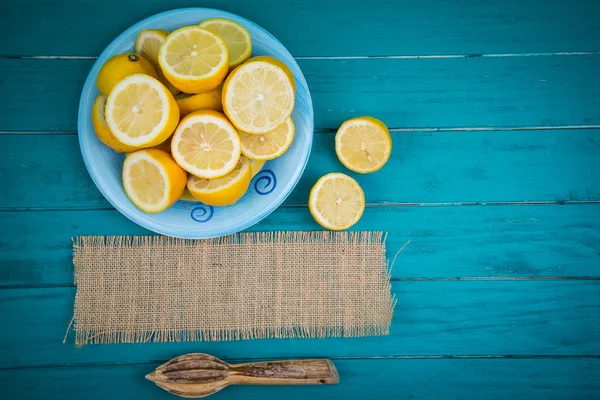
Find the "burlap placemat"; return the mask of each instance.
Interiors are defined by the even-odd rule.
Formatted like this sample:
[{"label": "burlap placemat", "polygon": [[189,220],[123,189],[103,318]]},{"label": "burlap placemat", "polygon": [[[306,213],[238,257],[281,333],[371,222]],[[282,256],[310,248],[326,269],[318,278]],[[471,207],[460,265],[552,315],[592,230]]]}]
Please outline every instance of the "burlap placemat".
[{"label": "burlap placemat", "polygon": [[117,343],[177,341],[207,341],[264,338],[300,338],[351,337],[389,334],[394,302],[390,290],[390,278],[385,255],[385,239],[381,232],[270,232],[266,233],[244,233],[211,240],[184,240],[158,236],[126,237],[78,237],[74,241],[75,282],[77,286],[73,319],[77,346],[93,343]]}]

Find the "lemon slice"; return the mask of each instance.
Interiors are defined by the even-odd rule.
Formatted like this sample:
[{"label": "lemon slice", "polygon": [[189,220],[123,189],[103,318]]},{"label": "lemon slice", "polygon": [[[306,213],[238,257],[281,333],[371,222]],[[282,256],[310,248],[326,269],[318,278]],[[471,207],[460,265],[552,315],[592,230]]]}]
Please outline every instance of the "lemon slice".
[{"label": "lemon slice", "polygon": [[142,30],[137,36],[135,44],[135,52],[143,57],[155,65],[158,65],[158,55],[161,46],[169,34],[166,30],[151,29],[149,30]]},{"label": "lemon slice", "polygon": [[179,107],[181,115],[185,115],[195,111],[198,111],[204,109],[209,109],[217,111],[222,111],[222,103],[221,101],[222,85],[213,90],[208,92],[197,94],[187,94],[183,93],[176,96],[175,99]]},{"label": "lemon slice", "polygon": [[183,118],[173,136],[171,150],[173,157],[182,168],[194,175],[201,178],[211,179],[223,176],[232,171],[237,164],[241,154],[241,142],[237,131],[223,114],[210,110],[195,111]]},{"label": "lemon slice", "polygon": [[250,60],[236,68],[226,79],[223,90],[223,109],[231,121],[239,130],[250,133],[265,133],[274,129],[288,118],[292,112],[295,100],[294,89],[287,75],[283,69],[269,62],[263,61],[254,61]]},{"label": "lemon slice", "polygon": [[180,198],[186,185],[187,175],[165,151],[154,149],[145,149],[133,153],[127,156],[124,162],[122,175],[124,188],[127,195],[138,208],[149,213],[158,213],[170,207]]},{"label": "lemon slice", "polygon": [[166,30],[152,29],[150,30],[143,30],[139,33],[135,43],[135,52],[150,62],[155,67],[158,78],[174,96],[181,92],[176,88],[167,80],[159,66],[158,59],[159,49],[169,34]]},{"label": "lemon slice", "polygon": [[388,161],[392,147],[392,141],[387,127],[380,120],[370,117],[357,117],[344,122],[338,130],[335,138],[336,152],[339,159],[348,169],[360,173],[370,173],[378,170]]},{"label": "lemon slice", "polygon": [[[251,178],[252,178],[261,170],[265,163],[265,161],[257,161],[249,159],[251,170]],[[199,200],[194,197],[190,192],[187,187],[186,187],[180,199],[181,200],[192,202],[199,202]],[[197,178],[200,179],[202,178]]]},{"label": "lemon slice", "polygon": [[246,28],[239,24],[230,20],[219,18],[215,18],[204,21],[198,25],[200,27],[206,29],[216,34],[224,40],[227,47],[229,60],[229,69],[233,69],[245,61],[250,57],[252,50],[252,44],[251,37]]},{"label": "lemon slice", "polygon": [[165,40],[159,51],[158,62],[166,78],[178,89],[186,93],[200,93],[212,90],[219,86],[227,74],[228,70],[228,55],[225,42],[217,35],[207,30],[194,26],[189,26],[173,31]]},{"label": "lemon slice", "polygon": [[242,147],[242,154],[251,159],[256,160],[271,160],[284,154],[291,144],[294,138],[294,132],[295,128],[291,116],[281,124],[271,131],[264,134],[251,134],[239,131]]},{"label": "lemon slice", "polygon": [[362,216],[365,206],[364,192],[357,182],[349,176],[339,173],[330,173],[320,178],[311,190],[309,198],[309,208],[312,215],[317,222],[322,226],[331,230],[342,230],[347,229],[354,225]]},{"label": "lemon slice", "polygon": [[92,121],[95,132],[100,141],[118,153],[128,153],[137,150],[137,147],[128,146],[123,144],[118,141],[110,130],[106,122],[105,115],[105,105],[107,96],[103,95],[99,95],[94,102],[92,113]]},{"label": "lemon slice", "polygon": [[225,206],[235,204],[246,192],[250,183],[252,176],[250,164],[247,158],[242,156],[237,163],[234,169],[225,176],[213,179],[205,179],[190,175],[187,182],[187,188],[193,197],[205,204],[215,206]]},{"label": "lemon slice", "polygon": [[296,88],[294,75],[289,68],[285,63],[273,57],[269,56],[256,56],[247,61],[252,62],[261,61],[269,63],[278,67],[282,69],[287,76],[293,88],[295,93]]},{"label": "lemon slice", "polygon": [[[250,159],[249,159],[251,170],[251,178],[252,178],[258,174],[261,170],[265,163],[265,161],[258,161]],[[181,200],[192,202],[199,202],[199,200],[194,197],[190,192],[187,187],[186,187],[180,199]],[[202,178],[197,178],[200,179]]]},{"label": "lemon slice", "polygon": [[108,126],[118,141],[126,145],[136,147],[152,147],[165,141],[173,132],[177,126],[179,119],[179,109],[172,95],[158,80],[144,74],[135,74],[124,79],[115,86],[107,97],[105,115]]}]

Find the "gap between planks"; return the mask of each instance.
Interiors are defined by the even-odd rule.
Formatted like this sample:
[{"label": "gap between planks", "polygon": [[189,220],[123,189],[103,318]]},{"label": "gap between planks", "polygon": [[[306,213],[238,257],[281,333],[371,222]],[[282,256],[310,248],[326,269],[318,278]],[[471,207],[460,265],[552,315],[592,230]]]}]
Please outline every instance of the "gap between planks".
[{"label": "gap between planks", "polygon": [[[452,127],[430,128],[388,128],[391,133],[421,133],[425,134],[441,132],[479,132],[502,131],[543,131],[566,130],[591,130],[600,129],[600,125],[596,124],[590,125],[563,125],[541,126],[525,126],[503,127]],[[0,135],[77,135],[77,131],[64,131],[60,130],[54,131],[49,130],[39,131],[6,131],[0,130]],[[322,129],[315,129],[313,133],[323,134],[334,133],[338,130],[335,128],[324,128]]]},{"label": "gap between planks", "polygon": [[[453,359],[457,360],[490,359],[494,360],[501,359],[530,360],[563,359],[600,359],[600,355],[505,355],[474,355],[400,355],[361,357],[352,356],[326,357],[332,361],[355,360],[359,361],[380,360],[436,360]],[[140,362],[126,362],[122,363],[114,362],[86,363],[56,364],[33,366],[0,367],[0,371],[21,370],[36,370],[66,368],[105,367],[124,367],[129,366],[163,364],[169,360],[151,360]],[[324,358],[321,356],[303,356],[305,357],[282,358],[255,358],[233,359],[222,359],[230,363],[255,362],[294,359],[299,360]]]},{"label": "gap between planks", "polygon": [[[600,276],[531,276],[499,277],[489,277],[482,276],[478,277],[391,277],[390,282],[429,282],[452,281],[456,282],[467,281],[517,281],[600,281]],[[25,284],[23,285],[0,285],[0,290],[35,289],[54,289],[75,288],[76,284]]]},{"label": "gap between planks", "polygon": [[[359,60],[382,59],[440,59],[487,58],[533,57],[566,56],[579,56],[600,55],[600,51],[580,51],[576,52],[541,52],[519,53],[492,53],[482,54],[474,53],[470,54],[426,55],[381,55],[345,56],[297,56],[293,59],[300,60]],[[0,55],[0,58],[11,59],[28,59],[51,60],[96,60],[98,56],[85,56],[63,55],[56,56],[42,55],[33,56],[21,55]]]},{"label": "gap between planks", "polygon": [[[367,203],[366,207],[372,208],[381,207],[444,207],[467,206],[544,206],[567,205],[596,205],[600,204],[600,200],[575,201],[567,200],[555,200],[553,201],[502,201],[480,202],[443,202],[421,203],[394,203],[390,202],[372,203]],[[76,207],[71,206],[67,207],[0,207],[0,213],[11,212],[53,212],[74,211],[78,212],[91,211],[115,211],[115,207],[107,206]],[[283,204],[278,208],[307,208],[306,204],[287,205]]]}]

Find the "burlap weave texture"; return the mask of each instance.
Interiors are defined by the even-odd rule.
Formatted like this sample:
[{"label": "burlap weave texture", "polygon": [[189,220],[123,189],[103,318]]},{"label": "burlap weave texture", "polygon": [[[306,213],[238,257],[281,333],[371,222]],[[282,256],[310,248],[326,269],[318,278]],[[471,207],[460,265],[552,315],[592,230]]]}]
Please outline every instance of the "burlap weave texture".
[{"label": "burlap weave texture", "polygon": [[391,295],[384,236],[381,232],[265,232],[261,233],[243,233],[210,240],[186,240],[157,236],[125,237],[78,237],[74,241],[75,282],[77,286],[74,314],[75,344],[180,341],[205,341],[265,338],[299,338],[352,337],[389,334],[394,302]]}]

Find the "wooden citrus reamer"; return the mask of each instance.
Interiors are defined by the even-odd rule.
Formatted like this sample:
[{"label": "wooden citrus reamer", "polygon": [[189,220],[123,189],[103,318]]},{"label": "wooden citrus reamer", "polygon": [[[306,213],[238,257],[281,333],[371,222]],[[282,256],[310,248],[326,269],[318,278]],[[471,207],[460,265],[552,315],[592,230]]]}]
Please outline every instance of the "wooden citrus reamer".
[{"label": "wooden citrus reamer", "polygon": [[192,353],[175,358],[160,366],[153,372],[149,373],[146,378],[170,393],[183,397],[192,398],[199,398],[213,394],[229,385],[299,385],[322,384],[339,384],[339,378],[336,368],[330,360],[291,360],[237,364],[229,364],[211,355],[200,353]]}]

